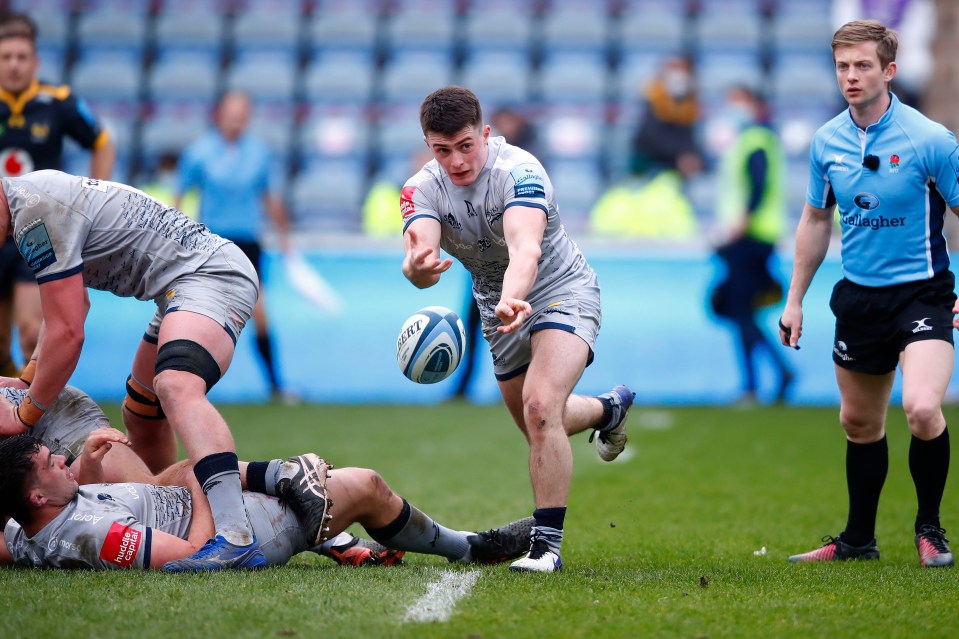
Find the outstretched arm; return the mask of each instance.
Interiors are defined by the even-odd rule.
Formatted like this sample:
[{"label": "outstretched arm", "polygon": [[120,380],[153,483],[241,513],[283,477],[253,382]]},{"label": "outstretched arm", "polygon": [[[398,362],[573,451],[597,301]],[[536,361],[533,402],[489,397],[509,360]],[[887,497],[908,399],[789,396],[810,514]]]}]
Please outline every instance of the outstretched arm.
[{"label": "outstretched arm", "polygon": [[439,280],[441,275],[452,266],[452,258],[439,259],[442,229],[438,220],[423,217],[411,221],[404,234],[405,256],[402,267],[402,271],[405,277],[418,288],[427,288],[436,284]]},{"label": "outstretched arm", "polygon": [[507,208],[503,220],[504,234],[509,253],[509,264],[504,275],[501,297],[495,309],[496,314],[503,324],[497,330],[504,333],[508,333],[519,328],[532,311],[526,299],[534,284],[538,273],[538,262],[541,256],[541,248],[547,222],[547,218],[543,211],[531,207],[521,206]]}]

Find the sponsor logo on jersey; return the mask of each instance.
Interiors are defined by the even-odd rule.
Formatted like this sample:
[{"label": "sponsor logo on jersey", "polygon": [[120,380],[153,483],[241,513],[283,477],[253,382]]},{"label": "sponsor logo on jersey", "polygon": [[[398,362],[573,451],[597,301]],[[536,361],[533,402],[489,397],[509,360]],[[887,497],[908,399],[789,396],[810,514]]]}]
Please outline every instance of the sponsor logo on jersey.
[{"label": "sponsor logo on jersey", "polygon": [[59,549],[70,550],[77,553],[81,553],[81,547],[78,545],[63,539],[51,538],[47,546],[48,552],[55,552]]},{"label": "sponsor logo on jersey", "polygon": [[840,359],[844,361],[855,361],[855,358],[847,354],[847,345],[843,341],[839,340],[834,346],[834,354]]},{"label": "sponsor logo on jersey", "polygon": [[916,334],[915,333],[933,330],[933,327],[925,323],[931,319],[930,317],[926,317],[919,320],[911,320],[916,326],[912,329],[912,333]]},{"label": "sponsor logo on jersey", "polygon": [[96,524],[102,519],[102,516],[94,515],[90,513],[76,512],[70,516],[68,520],[73,521]]},{"label": "sponsor logo on jersey", "polygon": [[896,154],[892,154],[889,159],[889,163],[890,167],[894,169],[898,168],[900,163],[900,157]]},{"label": "sponsor logo on jersey", "polygon": [[0,152],[0,176],[9,177],[15,177],[30,172],[34,170],[34,163],[32,157],[25,150],[13,147],[2,150],[4,151]]},{"label": "sponsor logo on jersey", "polygon": [[896,217],[888,218],[881,215],[877,217],[868,217],[858,213],[840,216],[842,223],[851,226],[869,228],[872,230],[877,230],[885,228],[900,227],[905,226],[906,217]]},{"label": "sponsor logo on jersey", "polygon": [[98,179],[89,178],[85,178],[82,182],[82,187],[95,190],[102,192],[107,192],[107,187],[105,182]]},{"label": "sponsor logo on jersey", "polygon": [[37,122],[30,125],[30,133],[35,142],[43,142],[49,137],[50,127],[46,124]]},{"label": "sponsor logo on jersey", "polygon": [[442,219],[453,228],[457,230],[462,230],[462,225],[455,217],[451,211],[445,216]]},{"label": "sponsor logo on jersey", "polygon": [[112,495],[104,493],[100,493],[98,494],[97,495],[97,499],[101,501],[115,501]]},{"label": "sponsor logo on jersey", "polygon": [[99,559],[124,567],[132,566],[143,539],[142,532],[114,521],[108,532],[99,554]]},{"label": "sponsor logo on jersey", "polygon": [[404,186],[401,192],[400,205],[402,216],[404,220],[411,216],[415,213],[415,208],[413,198],[416,188],[415,186]]},{"label": "sponsor logo on jersey", "polygon": [[857,207],[866,210],[873,210],[879,207],[880,202],[878,196],[870,193],[860,193],[855,196],[854,201]]},{"label": "sponsor logo on jersey", "polygon": [[848,171],[849,169],[844,164],[844,160],[847,154],[833,154],[833,163],[832,167],[837,171]]},{"label": "sponsor logo on jersey", "polygon": [[510,174],[514,181],[514,196],[517,198],[541,198],[545,196],[544,180],[540,172],[535,170],[529,166],[523,166],[515,168]]},{"label": "sponsor logo on jersey", "polygon": [[53,246],[42,220],[35,220],[18,233],[17,246],[23,258],[34,272],[38,272],[57,261]]}]

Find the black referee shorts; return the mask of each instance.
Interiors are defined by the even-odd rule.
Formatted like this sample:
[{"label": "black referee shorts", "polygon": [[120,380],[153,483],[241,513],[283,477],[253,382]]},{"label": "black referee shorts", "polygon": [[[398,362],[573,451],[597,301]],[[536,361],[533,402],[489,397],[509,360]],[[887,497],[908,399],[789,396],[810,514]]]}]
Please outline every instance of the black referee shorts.
[{"label": "black referee shorts", "polygon": [[936,338],[953,344],[952,309],[956,299],[954,274],[947,269],[926,280],[883,287],[867,287],[856,284],[844,278],[835,285],[830,301],[830,307],[836,318],[833,360],[838,366],[858,372],[881,375],[895,370],[901,353],[909,343]]}]

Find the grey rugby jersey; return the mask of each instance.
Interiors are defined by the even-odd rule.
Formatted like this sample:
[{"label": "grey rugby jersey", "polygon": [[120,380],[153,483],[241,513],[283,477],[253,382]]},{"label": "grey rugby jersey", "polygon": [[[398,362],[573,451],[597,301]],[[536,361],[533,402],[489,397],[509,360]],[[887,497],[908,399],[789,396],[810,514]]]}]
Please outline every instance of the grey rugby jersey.
[{"label": "grey rugby jersey", "polygon": [[501,296],[503,278],[510,259],[503,231],[503,216],[506,209],[517,205],[539,210],[529,215],[545,214],[547,218],[536,280],[526,300],[536,309],[536,302],[559,290],[584,285],[596,286],[595,275],[577,246],[568,236],[561,222],[551,183],[543,167],[532,154],[506,143],[503,137],[489,138],[489,155],[484,168],[470,186],[456,186],[435,160],[429,162],[416,174],[407,181],[402,191],[400,204],[405,230],[413,220],[426,216],[440,222],[442,229],[441,248],[461,262],[473,277],[473,290],[485,327],[499,326],[494,310]]},{"label": "grey rugby jersey", "polygon": [[132,568],[149,568],[152,530],[159,530],[181,538],[187,538],[192,515],[191,495],[186,487],[158,486],[135,483],[93,484],[81,486],[78,494],[58,516],[31,538],[27,538],[20,525],[10,519],[4,530],[6,544],[16,564],[29,567],[108,569]]},{"label": "grey rugby jersey", "polygon": [[76,176],[52,170],[43,170],[17,177],[3,178],[2,185],[10,207],[12,233],[21,254],[34,272],[39,283],[67,277],[82,272],[84,284],[88,287],[142,300],[152,300],[165,293],[178,277],[193,273],[220,247],[228,242],[176,210],[136,189],[117,183]]}]

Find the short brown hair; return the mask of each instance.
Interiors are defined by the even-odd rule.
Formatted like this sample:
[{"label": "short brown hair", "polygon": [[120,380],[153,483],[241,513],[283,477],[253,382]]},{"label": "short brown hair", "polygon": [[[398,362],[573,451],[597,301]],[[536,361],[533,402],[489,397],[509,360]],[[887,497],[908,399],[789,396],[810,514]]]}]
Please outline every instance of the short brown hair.
[{"label": "short brown hair", "polygon": [[857,20],[845,24],[836,31],[832,40],[832,50],[835,58],[835,52],[838,47],[849,46],[867,42],[876,42],[878,58],[883,69],[891,62],[895,61],[898,47],[898,38],[896,32],[888,28],[877,20]]},{"label": "short brown hair", "polygon": [[453,136],[469,126],[482,127],[483,121],[482,110],[477,96],[471,90],[457,86],[447,86],[433,92],[426,97],[420,107],[420,121],[424,136],[431,132],[445,136]]},{"label": "short brown hair", "polygon": [[34,21],[30,17],[25,14],[14,12],[4,12],[0,14],[0,40],[8,38],[17,37],[28,38],[35,46],[37,37],[37,27]]}]

